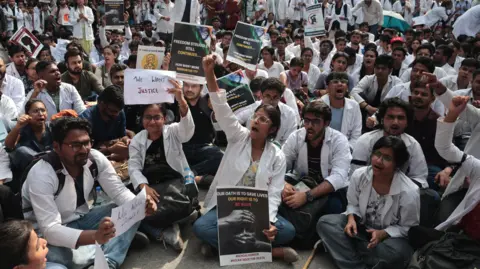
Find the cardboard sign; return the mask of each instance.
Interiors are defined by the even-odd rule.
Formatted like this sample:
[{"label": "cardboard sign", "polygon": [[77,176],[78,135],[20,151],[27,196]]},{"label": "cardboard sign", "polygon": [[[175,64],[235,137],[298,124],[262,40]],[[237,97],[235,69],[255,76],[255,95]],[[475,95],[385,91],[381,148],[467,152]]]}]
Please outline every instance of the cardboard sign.
[{"label": "cardboard sign", "polygon": [[255,101],[253,94],[250,89],[243,76],[241,70],[233,73],[231,73],[216,80],[219,88],[226,90],[227,101],[233,112],[235,112],[254,103]]},{"label": "cardboard sign", "polygon": [[134,199],[118,207],[112,209],[111,219],[114,224],[115,231],[115,237],[119,236],[130,229],[133,225],[145,218],[146,192],[145,187]]},{"label": "cardboard sign", "polygon": [[256,70],[256,66],[258,62],[259,57],[263,42],[265,40],[266,30],[265,28],[241,22],[238,22],[235,29],[234,35],[231,42],[228,52],[226,60],[237,64],[246,68],[250,70]]},{"label": "cardboard sign", "polygon": [[163,62],[164,57],[165,53],[165,47],[161,47],[147,46],[140,45],[138,48],[137,55],[136,69],[145,69],[158,70],[160,69]]},{"label": "cardboard sign", "polygon": [[32,54],[32,58],[36,58],[39,53],[43,47],[43,45],[27,28],[23,27],[19,28],[11,38],[12,41],[22,46],[28,51]]}]

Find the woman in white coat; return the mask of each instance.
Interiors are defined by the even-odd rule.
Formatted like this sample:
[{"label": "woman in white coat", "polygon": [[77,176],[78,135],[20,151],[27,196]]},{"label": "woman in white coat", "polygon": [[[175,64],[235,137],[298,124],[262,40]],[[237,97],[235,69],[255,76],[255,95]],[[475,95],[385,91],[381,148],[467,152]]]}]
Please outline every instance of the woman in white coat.
[{"label": "woman in white coat", "polygon": [[399,169],[409,160],[409,153],[403,141],[395,136],[387,136],[381,138],[375,143],[371,157],[372,166],[362,167],[353,173],[347,193],[348,204],[347,211],[343,214],[322,216],[317,225],[317,231],[338,267],[342,269],[365,268],[380,268],[403,269],[408,265],[413,252],[406,237],[410,227],[418,225],[420,218],[420,197],[419,188]]},{"label": "woman in white coat", "polygon": [[[205,206],[208,212],[197,220],[192,229],[198,238],[207,244],[202,245],[202,252],[205,256],[212,252],[212,248],[217,249],[218,245],[217,227],[225,223],[232,225],[232,235],[235,235],[234,228],[242,231],[254,222],[253,218],[245,212],[238,215],[232,214],[223,221],[217,221],[217,207],[216,187],[241,186],[268,189],[270,228],[263,231],[264,235],[273,243],[272,257],[282,258],[289,263],[298,260],[298,255],[293,249],[286,247],[279,247],[289,243],[295,237],[295,230],[292,224],[277,214],[281,199],[281,193],[283,189],[286,166],[285,156],[279,147],[274,144],[270,139],[275,137],[280,125],[280,112],[271,105],[260,105],[253,116],[250,130],[240,125],[227,102],[225,91],[218,88],[213,70],[215,63],[215,57],[210,55],[204,58],[203,63],[212,105],[218,123],[226,134],[228,145],[217,173],[205,199]],[[239,241],[239,246],[243,245]]]},{"label": "woman in white coat", "polygon": [[91,8],[85,5],[85,0],[76,0],[76,5],[71,9],[69,18],[70,22],[73,26],[73,37],[79,39],[81,43],[84,50],[89,54],[91,50],[93,45],[94,37],[92,26],[94,20],[94,16],[93,12]]}]

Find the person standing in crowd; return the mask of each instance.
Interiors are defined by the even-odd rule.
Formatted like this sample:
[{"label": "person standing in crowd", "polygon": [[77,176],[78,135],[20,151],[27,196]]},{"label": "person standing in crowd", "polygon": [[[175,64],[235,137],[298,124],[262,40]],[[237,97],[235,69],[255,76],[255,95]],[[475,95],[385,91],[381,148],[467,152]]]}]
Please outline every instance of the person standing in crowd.
[{"label": "person standing in crowd", "polygon": [[173,29],[175,20],[173,18],[176,4],[168,0],[160,0],[155,6],[154,13],[157,20],[156,30],[159,37],[167,43],[171,43],[172,39]]},{"label": "person standing in crowd", "polygon": [[3,9],[6,15],[8,24],[7,25],[7,29],[12,32],[12,35],[14,33],[20,28],[24,26],[19,22],[23,21],[23,12],[17,7],[16,2],[15,0],[8,0],[8,5],[4,8]]},{"label": "person standing in crowd", "polygon": [[94,16],[93,12],[91,8],[85,5],[85,0],[77,0],[74,6],[71,10],[69,20],[73,27],[73,36],[80,40],[82,46],[88,55],[92,49],[93,44],[94,36],[92,25],[94,21]]},{"label": "person standing in crowd", "polygon": [[383,24],[383,10],[382,6],[378,0],[362,0],[355,5],[355,6],[351,11],[352,14],[356,12],[357,10],[361,9],[363,13],[364,21],[368,22],[369,32],[376,36],[378,35],[378,30]]}]

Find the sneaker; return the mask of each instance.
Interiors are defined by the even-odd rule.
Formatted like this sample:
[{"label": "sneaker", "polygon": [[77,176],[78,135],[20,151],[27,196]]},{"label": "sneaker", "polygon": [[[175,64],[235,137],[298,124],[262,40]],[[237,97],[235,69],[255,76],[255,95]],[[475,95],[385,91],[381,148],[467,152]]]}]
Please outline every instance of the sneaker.
[{"label": "sneaker", "polygon": [[166,228],[163,232],[162,236],[162,240],[167,244],[171,246],[176,250],[179,251],[183,250],[184,246],[184,243],[182,238],[181,238],[179,225],[176,223],[170,227]]},{"label": "sneaker", "polygon": [[144,233],[137,231],[131,243],[130,248],[131,249],[143,249],[147,247],[149,245],[150,241],[148,237]]},{"label": "sneaker", "polygon": [[214,256],[214,250],[212,246],[208,244],[204,243],[202,243],[201,248],[201,254],[206,258],[210,258]]}]

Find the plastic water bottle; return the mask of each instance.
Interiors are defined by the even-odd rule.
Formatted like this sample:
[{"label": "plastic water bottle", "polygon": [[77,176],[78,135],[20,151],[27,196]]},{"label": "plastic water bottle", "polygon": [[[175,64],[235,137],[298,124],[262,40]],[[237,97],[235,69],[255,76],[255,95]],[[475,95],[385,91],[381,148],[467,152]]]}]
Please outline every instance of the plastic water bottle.
[{"label": "plastic water bottle", "polygon": [[192,198],[197,196],[198,194],[198,188],[195,181],[193,172],[191,170],[189,167],[185,167],[187,168],[184,168],[184,174],[183,172],[185,186],[186,190],[186,194],[192,199]]},{"label": "plastic water bottle", "polygon": [[94,202],[94,206],[98,206],[102,205],[105,201],[104,196],[104,194],[100,186],[97,186],[95,192],[96,190],[96,200]]}]

